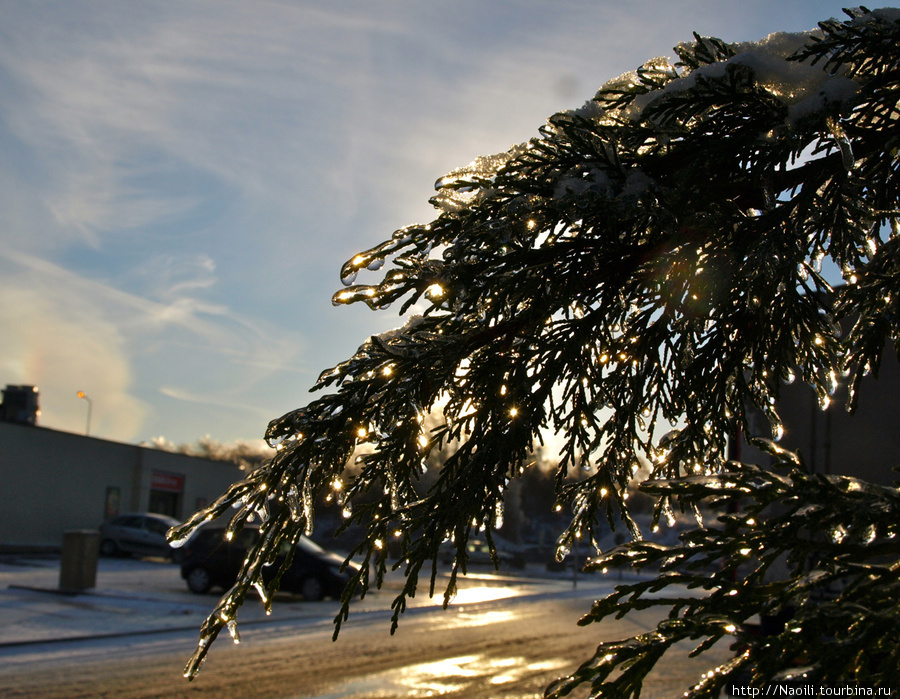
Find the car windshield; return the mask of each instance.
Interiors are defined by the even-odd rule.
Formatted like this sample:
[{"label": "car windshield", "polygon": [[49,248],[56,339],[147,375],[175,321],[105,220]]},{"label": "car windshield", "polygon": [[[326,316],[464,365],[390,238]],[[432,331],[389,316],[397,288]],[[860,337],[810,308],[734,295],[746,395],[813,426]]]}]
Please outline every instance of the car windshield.
[{"label": "car windshield", "polygon": [[[254,526],[243,527],[230,543],[239,547],[248,548],[253,545],[258,537],[259,530]],[[201,531],[203,543],[225,541],[225,528],[216,528],[203,528],[194,534],[199,541]],[[301,536],[297,544],[297,548],[308,554],[317,555],[327,555],[327,551],[305,536]],[[290,546],[289,541],[283,541],[279,550],[282,555],[288,553]]]}]

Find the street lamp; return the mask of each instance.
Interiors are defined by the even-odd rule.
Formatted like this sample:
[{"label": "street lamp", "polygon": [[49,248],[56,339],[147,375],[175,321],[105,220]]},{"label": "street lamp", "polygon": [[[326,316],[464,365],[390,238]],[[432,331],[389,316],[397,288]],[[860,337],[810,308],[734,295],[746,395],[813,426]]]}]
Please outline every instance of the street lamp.
[{"label": "street lamp", "polygon": [[77,391],[77,397],[87,401],[88,406],[87,415],[86,429],[85,433],[88,437],[90,433],[91,418],[92,408],[92,400],[82,391]]}]

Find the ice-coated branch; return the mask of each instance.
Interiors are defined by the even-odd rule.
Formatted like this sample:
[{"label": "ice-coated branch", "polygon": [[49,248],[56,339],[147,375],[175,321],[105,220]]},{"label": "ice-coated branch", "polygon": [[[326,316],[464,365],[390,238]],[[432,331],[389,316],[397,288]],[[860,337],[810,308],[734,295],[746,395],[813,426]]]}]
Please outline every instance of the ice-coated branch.
[{"label": "ice-coated branch", "polygon": [[654,631],[627,639],[601,643],[590,660],[548,689],[547,697],[563,697],[582,684],[589,684],[595,697],[639,697],[642,679],[680,641],[691,641],[696,657],[726,638],[735,647],[734,657],[703,675],[685,697],[718,697],[730,685],[758,687],[793,676],[805,686],[834,686],[855,678],[872,686],[894,687],[900,677],[900,652],[893,641],[900,629],[895,600],[900,588],[900,491],[849,478],[808,473],[797,455],[762,441],[756,442],[776,460],[771,470],[730,462],[719,477],[694,477],[645,483],[643,489],[653,494],[742,503],[740,511],[720,517],[715,523],[682,534],[674,547],[638,541],[609,551],[593,559],[587,568],[604,572],[610,567],[659,568],[658,575],[645,581],[617,586],[614,592],[598,601],[579,623],[585,626],[647,608],[667,612]]},{"label": "ice-coated branch", "polygon": [[[607,84],[583,108],[553,115],[535,138],[504,153],[476,160],[437,181],[435,221],[407,227],[345,263],[335,301],[417,312],[400,329],[369,338],[352,357],[322,373],[315,388],[328,393],[270,423],[266,437],[279,452],[265,465],[171,534],[176,539],[236,506],[229,531],[258,518],[263,534],[246,559],[237,582],[207,621],[187,674],[192,677],[220,629],[230,628],[248,590],[271,598],[260,572],[282,545],[311,529],[316,495],[330,491],[366,534],[353,552],[360,566],[344,597],[336,628],[347,616],[354,590],[379,586],[388,568],[402,568],[408,581],[394,602],[394,629],[424,570],[435,587],[439,546],[449,540],[455,554],[447,595],[466,566],[465,543],[474,532],[498,529],[508,482],[518,476],[534,445],[551,433],[561,438],[557,495],[573,516],[558,542],[563,557],[578,539],[594,541],[603,520],[640,536],[623,494],[641,466],[649,465],[660,514],[679,504],[689,507],[731,483],[742,493],[782,492],[779,480],[761,471],[733,470],[723,459],[726,442],[738,436],[779,438],[783,430],[776,406],[782,384],[800,380],[813,386],[823,407],[829,404],[842,372],[876,370],[884,340],[898,341],[898,145],[896,130],[900,61],[898,12],[858,10],[844,22],[823,22],[813,34],[774,35],[757,44],[731,44],[703,37],[677,47],[678,63],[657,59]],[[554,692],[588,681],[602,694],[609,671],[627,664],[617,697],[639,692],[642,677],[671,643],[685,636],[729,634],[731,609],[714,605],[712,617],[675,618],[656,635],[631,641],[592,661]],[[699,547],[731,560],[747,533],[735,524],[717,541]],[[447,453],[439,476],[427,491],[419,482],[426,458],[436,450]],[[822,274],[825,257],[842,269],[846,287],[834,289]],[[664,554],[638,542],[623,553],[636,564]],[[673,567],[653,585],[695,580]],[[440,406],[444,420],[427,430],[425,416]],[[839,322],[852,317],[855,330],[842,338]],[[352,477],[344,470],[355,452],[361,456]],[[741,614],[763,601],[754,591]],[[754,413],[764,415],[767,426],[753,427]],[[737,659],[728,673],[751,662]]]}]

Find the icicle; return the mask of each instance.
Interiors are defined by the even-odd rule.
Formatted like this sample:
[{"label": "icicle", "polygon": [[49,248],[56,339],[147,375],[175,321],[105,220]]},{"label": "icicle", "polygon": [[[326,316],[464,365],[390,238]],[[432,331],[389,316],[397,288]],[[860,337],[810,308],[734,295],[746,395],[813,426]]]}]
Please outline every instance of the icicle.
[{"label": "icicle", "polygon": [[254,581],[252,584],[256,590],[263,604],[266,615],[271,615],[271,600],[263,584],[259,581]]},{"label": "icicle", "polygon": [[235,619],[230,619],[226,622],[226,626],[231,636],[234,643],[238,645],[241,641],[240,635],[238,631],[237,624]]},{"label": "icicle", "polygon": [[813,266],[817,273],[822,273],[822,267],[825,256],[825,251],[819,248],[813,258]]},{"label": "icicle", "polygon": [[399,491],[393,471],[388,471],[387,475],[391,510],[395,512],[400,509],[400,502]]},{"label": "icicle", "polygon": [[674,526],[675,522],[675,515],[670,502],[668,498],[663,501],[661,507],[661,511],[666,520],[669,527]]},{"label": "icicle", "polygon": [[313,500],[312,496],[307,488],[304,488],[302,494],[302,503],[304,523],[304,534],[307,536],[311,536],[314,528],[314,513]]},{"label": "icicle", "polygon": [[[225,532],[224,537],[226,541],[232,541],[239,528],[243,524],[242,515],[246,508],[244,508],[230,520]],[[240,507],[239,503],[235,503],[235,507]]]},{"label": "icicle", "polygon": [[852,144],[841,126],[833,118],[829,117],[826,121],[826,124],[841,152],[842,163],[846,171],[850,171],[855,168],[856,162],[852,149]]},{"label": "icicle", "polygon": [[292,521],[299,522],[302,516],[299,495],[296,486],[292,484],[287,492],[286,499],[290,512]]}]

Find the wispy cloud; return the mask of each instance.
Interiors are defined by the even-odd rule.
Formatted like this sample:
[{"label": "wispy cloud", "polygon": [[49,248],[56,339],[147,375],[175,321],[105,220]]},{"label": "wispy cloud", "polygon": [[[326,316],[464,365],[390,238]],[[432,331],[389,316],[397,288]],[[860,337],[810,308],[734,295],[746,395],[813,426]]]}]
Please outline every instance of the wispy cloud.
[{"label": "wispy cloud", "polygon": [[[431,182],[450,169],[535,135],[545,116],[585,101],[602,82],[690,37],[691,29],[749,40],[776,29],[797,30],[841,9],[839,1],[800,0],[796,3],[687,0],[650,4],[591,0],[424,3],[414,0],[379,3],[357,0],[328,5],[310,0],[204,0],[128,3],[81,0],[52,4],[0,1],[0,294],[0,382],[42,383],[45,424],[75,430],[85,407],[71,397],[77,389],[104,393],[113,406],[106,434],[124,439],[162,434],[177,441],[191,441],[189,430],[223,439],[260,434],[260,416],[294,408],[320,369],[343,359],[369,334],[399,323],[397,317],[354,308],[332,309],[329,300],[341,262],[405,224],[430,217]],[[241,421],[232,405],[254,406]]]},{"label": "wispy cloud", "polygon": [[[149,415],[148,404],[160,381],[177,376],[188,396],[192,386],[218,397],[218,402],[239,403],[241,393],[279,373],[296,369],[300,344],[296,336],[274,337],[258,323],[222,307],[183,294],[209,287],[210,280],[193,283],[179,278],[157,292],[163,301],[133,295],[26,254],[0,251],[0,295],[5,300],[0,309],[0,354],[3,373],[8,383],[36,383],[46,393],[42,418],[61,428],[77,431],[83,415],[83,406],[70,398],[79,389],[103,401],[104,410],[97,410],[98,426],[119,439],[132,439]],[[208,264],[201,259],[198,267],[208,270]],[[145,375],[149,365],[156,371]]]}]

